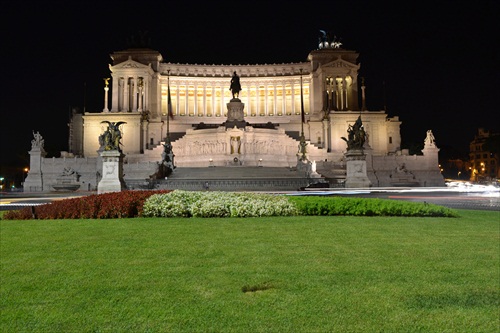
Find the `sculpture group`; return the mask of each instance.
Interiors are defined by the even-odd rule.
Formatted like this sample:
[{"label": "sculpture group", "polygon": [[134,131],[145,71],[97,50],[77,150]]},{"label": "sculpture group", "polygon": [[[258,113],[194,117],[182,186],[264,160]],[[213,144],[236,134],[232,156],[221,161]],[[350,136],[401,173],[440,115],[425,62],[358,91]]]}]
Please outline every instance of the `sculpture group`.
[{"label": "sculpture group", "polygon": [[108,128],[104,133],[99,136],[99,141],[101,149],[107,151],[114,150],[121,151],[120,144],[121,146],[121,140],[122,136],[120,131],[119,126],[126,123],[122,121],[118,122],[103,121],[100,123],[108,123]]},{"label": "sculpture group", "polygon": [[342,140],[346,141],[347,145],[347,150],[363,149],[363,146],[366,141],[367,135],[365,131],[361,120],[361,116],[359,116],[354,125],[349,125],[347,130],[348,134],[348,138],[341,137]]}]

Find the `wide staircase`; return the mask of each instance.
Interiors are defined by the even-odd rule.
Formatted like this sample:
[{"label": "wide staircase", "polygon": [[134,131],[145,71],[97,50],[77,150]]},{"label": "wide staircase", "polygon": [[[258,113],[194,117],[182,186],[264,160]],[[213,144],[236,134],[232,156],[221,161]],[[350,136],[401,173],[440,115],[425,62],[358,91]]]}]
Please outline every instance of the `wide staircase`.
[{"label": "wide staircase", "polygon": [[189,190],[237,191],[295,191],[312,183],[321,180],[317,178],[309,178],[303,173],[299,172],[294,168],[249,167],[236,167],[176,168],[172,174],[165,179],[158,179],[127,181],[127,187],[130,189],[159,189],[172,190],[176,189]]}]

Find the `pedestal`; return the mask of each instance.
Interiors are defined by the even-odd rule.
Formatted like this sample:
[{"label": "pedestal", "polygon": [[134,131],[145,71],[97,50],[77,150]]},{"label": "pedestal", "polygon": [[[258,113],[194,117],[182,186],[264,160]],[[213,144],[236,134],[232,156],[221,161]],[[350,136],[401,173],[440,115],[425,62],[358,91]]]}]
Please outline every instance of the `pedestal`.
[{"label": "pedestal", "polygon": [[23,190],[25,192],[40,192],[44,190],[44,187],[42,173],[42,160],[46,157],[46,153],[43,148],[36,147],[29,151],[30,157],[30,167],[29,172],[25,180],[24,179]]},{"label": "pedestal", "polygon": [[347,173],[345,185],[346,188],[361,188],[370,187],[371,183],[367,175],[366,156],[362,150],[348,150],[345,156]]},{"label": "pedestal", "polygon": [[99,153],[102,159],[102,178],[98,185],[98,194],[110,192],[120,192],[126,188],[125,183],[123,179],[123,154],[115,149],[110,151],[103,151]]},{"label": "pedestal", "polygon": [[243,114],[244,106],[244,102],[243,104],[239,98],[234,98],[227,104],[228,114],[227,120],[225,126],[227,128],[234,128],[235,126],[238,128],[243,128],[246,126],[246,122],[244,119],[244,112]]}]

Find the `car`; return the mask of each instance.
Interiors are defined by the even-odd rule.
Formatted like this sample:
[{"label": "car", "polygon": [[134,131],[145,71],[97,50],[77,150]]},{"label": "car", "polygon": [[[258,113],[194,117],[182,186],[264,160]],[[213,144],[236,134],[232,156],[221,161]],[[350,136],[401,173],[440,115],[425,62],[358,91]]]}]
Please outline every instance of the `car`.
[{"label": "car", "polygon": [[313,189],[330,188],[330,184],[327,182],[314,182],[316,183],[312,183],[304,187],[300,187],[299,190],[302,191]]}]

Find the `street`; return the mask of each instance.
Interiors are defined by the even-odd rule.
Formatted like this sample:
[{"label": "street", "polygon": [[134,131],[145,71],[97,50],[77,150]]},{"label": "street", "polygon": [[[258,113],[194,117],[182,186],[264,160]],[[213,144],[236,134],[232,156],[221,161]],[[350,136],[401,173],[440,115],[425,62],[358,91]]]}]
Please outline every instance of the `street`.
[{"label": "street", "polygon": [[[471,185],[467,187],[417,188],[378,188],[356,189],[328,189],[286,192],[278,192],[268,191],[271,193],[278,193],[292,195],[348,196],[370,198],[377,198],[431,203],[455,209],[486,210],[500,211],[500,188],[492,186]],[[27,206],[39,205],[51,202],[51,201],[96,194],[95,192],[89,192],[80,191],[76,192],[29,193],[17,192],[2,192],[0,195],[0,210],[18,209]]]}]

